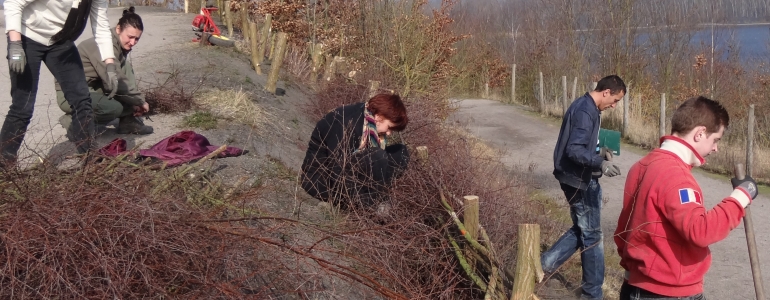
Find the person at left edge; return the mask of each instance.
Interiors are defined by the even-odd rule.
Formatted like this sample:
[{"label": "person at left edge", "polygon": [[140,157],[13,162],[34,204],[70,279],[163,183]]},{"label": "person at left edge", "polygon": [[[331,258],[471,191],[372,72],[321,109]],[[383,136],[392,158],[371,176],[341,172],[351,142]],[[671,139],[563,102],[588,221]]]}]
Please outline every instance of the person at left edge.
[{"label": "person at left edge", "polygon": [[107,65],[109,79],[106,88],[114,92],[119,80],[116,74],[111,34],[107,16],[108,0],[7,0],[3,2],[8,46],[8,58],[12,102],[0,131],[0,167],[9,167],[15,165],[18,158],[18,152],[33,115],[39,79],[41,62],[45,64],[55,78],[61,85],[66,98],[73,110],[73,121],[67,132],[67,137],[76,144],[78,153],[87,153],[97,150],[94,140],[94,123],[90,96],[79,54],[74,42],[82,33],[89,19],[102,58]]}]

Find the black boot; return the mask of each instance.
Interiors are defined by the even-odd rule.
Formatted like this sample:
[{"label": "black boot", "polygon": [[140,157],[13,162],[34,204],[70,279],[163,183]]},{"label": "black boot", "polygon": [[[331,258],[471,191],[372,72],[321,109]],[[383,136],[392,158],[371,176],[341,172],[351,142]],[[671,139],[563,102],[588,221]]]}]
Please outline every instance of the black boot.
[{"label": "black boot", "polygon": [[117,127],[117,133],[122,134],[135,134],[144,135],[153,133],[153,127],[145,125],[143,123],[139,118],[132,116],[126,116],[119,119],[119,123]]}]

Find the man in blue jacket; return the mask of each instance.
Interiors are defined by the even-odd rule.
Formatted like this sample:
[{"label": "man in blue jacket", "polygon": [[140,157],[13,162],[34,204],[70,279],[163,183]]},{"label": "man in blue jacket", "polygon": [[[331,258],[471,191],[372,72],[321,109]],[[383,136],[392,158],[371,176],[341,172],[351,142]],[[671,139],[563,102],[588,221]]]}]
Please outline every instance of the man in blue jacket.
[{"label": "man in blue jacket", "polygon": [[594,90],[587,93],[573,102],[564,116],[554,153],[554,175],[559,182],[570,206],[570,214],[574,225],[562,235],[541,257],[541,263],[544,271],[549,274],[554,272],[577,251],[581,250],[582,274],[582,284],[581,299],[603,299],[602,288],[604,277],[604,256],[600,217],[602,201],[601,188],[597,179],[603,175],[610,177],[620,175],[620,170],[616,164],[611,161],[612,155],[609,149],[598,147],[598,136],[601,111],[615,107],[625,94],[626,86],[620,77],[613,75],[601,78]]}]

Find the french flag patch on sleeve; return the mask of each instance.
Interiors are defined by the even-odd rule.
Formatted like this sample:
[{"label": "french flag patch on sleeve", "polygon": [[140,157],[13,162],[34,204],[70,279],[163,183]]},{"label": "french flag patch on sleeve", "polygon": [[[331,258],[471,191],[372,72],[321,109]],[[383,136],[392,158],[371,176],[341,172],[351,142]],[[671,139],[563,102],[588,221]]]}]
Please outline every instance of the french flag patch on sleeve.
[{"label": "french flag patch on sleeve", "polygon": [[686,189],[680,189],[679,191],[679,195],[681,204],[693,203],[697,203],[698,204],[703,205],[703,203],[701,195],[699,192],[689,188],[684,188]]}]

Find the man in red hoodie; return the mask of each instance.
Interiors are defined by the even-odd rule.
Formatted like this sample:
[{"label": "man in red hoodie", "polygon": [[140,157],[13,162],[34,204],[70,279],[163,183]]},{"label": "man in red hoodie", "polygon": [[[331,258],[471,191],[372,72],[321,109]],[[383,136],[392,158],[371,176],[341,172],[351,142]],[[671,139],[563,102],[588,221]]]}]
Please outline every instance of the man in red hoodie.
[{"label": "man in red hoodie", "polygon": [[674,113],[672,119],[672,135],[661,138],[661,145],[632,166],[626,180],[623,205],[614,238],[621,260],[620,264],[627,271],[619,299],[702,299],[704,276],[711,264],[711,255],[708,246],[725,238],[739,223],[745,212],[744,208],[758,195],[755,181],[750,176],[742,180],[732,179],[734,191],[709,211],[704,207],[701,189],[691,173],[691,169],[705,163],[704,157],[717,150],[717,145],[729,123],[729,114],[717,101],[701,97],[686,100]]}]

